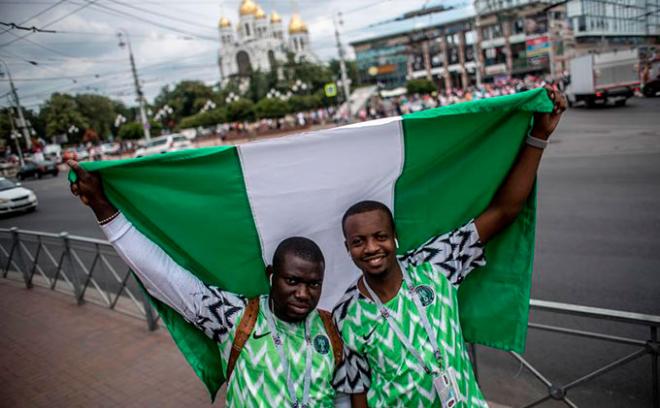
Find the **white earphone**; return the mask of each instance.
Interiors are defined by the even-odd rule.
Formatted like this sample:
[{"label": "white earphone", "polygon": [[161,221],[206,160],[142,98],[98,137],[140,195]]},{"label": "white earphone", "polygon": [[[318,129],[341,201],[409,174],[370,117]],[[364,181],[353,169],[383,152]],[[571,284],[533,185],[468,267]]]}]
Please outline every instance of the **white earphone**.
[{"label": "white earphone", "polygon": [[398,250],[399,247],[399,243],[397,238],[395,238],[394,241],[395,241],[395,245]]},{"label": "white earphone", "polygon": [[271,273],[270,277],[269,275],[269,281],[271,287],[273,284],[273,274]]}]

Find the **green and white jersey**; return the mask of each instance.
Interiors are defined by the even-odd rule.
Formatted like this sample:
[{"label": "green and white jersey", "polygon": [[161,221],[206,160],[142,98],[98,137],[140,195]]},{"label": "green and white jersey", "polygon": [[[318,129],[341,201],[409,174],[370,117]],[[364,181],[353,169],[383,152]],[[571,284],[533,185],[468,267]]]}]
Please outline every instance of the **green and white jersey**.
[{"label": "green and white jersey", "polygon": [[[150,294],[170,306],[217,343],[220,350],[222,367],[225,374],[237,328],[247,304],[247,298],[205,284],[175,262],[161,249],[136,229],[122,214],[111,222],[101,227],[117,252],[138,276]],[[227,407],[271,407],[290,406],[292,402],[287,387],[287,375],[274,343],[264,312],[268,307],[268,295],[260,297],[259,312],[254,329],[239,355],[227,388]],[[315,309],[310,316],[310,335],[313,349],[311,355],[310,407],[327,407],[334,406],[335,391],[332,386],[335,363],[330,340],[319,314]],[[290,324],[275,318],[275,325],[278,333],[283,340],[283,346],[291,371],[296,395],[299,401],[303,399],[306,349],[304,324]]]},{"label": "green and white jersey", "polygon": [[[334,310],[333,315],[345,344],[344,361],[334,383],[338,391],[349,393],[367,392],[368,405],[372,407],[440,407],[431,376],[426,374],[416,358],[406,348],[380,313],[375,303],[359,291],[356,281],[347,291]],[[450,367],[455,370],[459,390],[464,399],[460,406],[471,407],[487,406],[475,379],[462,334],[459,318],[457,298],[457,286],[473,268],[485,265],[483,250],[474,222],[470,222],[461,228],[441,236],[434,237],[419,248],[398,258],[401,266],[406,269],[438,341],[438,348],[442,351],[445,368]],[[434,369],[439,368],[433,354],[433,350],[414,301],[403,285],[395,297],[385,303],[401,330],[413,346]]]},{"label": "green and white jersey", "polygon": [[[287,388],[287,376],[272,338],[264,312],[268,305],[268,295],[263,295],[260,299],[259,313],[252,334],[245,344],[238,358],[232,375],[227,386],[227,407],[269,407],[291,406],[291,401]],[[313,311],[310,320],[310,332],[313,350],[310,389],[310,407],[334,407],[335,393],[332,384],[335,363],[330,341],[318,311]],[[303,323],[294,324],[274,319],[277,331],[283,339],[283,348],[288,359],[294,386],[298,400],[302,402],[305,367],[305,351],[306,343]],[[229,330],[227,339],[219,344],[222,358],[223,369],[225,373],[236,331],[237,324]]]}]

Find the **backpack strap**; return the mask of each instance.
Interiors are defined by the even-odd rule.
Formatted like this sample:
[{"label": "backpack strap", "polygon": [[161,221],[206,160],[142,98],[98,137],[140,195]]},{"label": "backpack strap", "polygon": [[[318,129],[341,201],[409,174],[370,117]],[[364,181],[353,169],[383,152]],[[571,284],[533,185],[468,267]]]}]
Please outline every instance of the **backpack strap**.
[{"label": "backpack strap", "polygon": [[249,300],[237,328],[230,355],[227,366],[226,380],[228,382],[231,377],[233,371],[237,360],[246,342],[249,338],[255,326],[259,310],[259,297],[256,297]]},{"label": "backpack strap", "polygon": [[335,363],[335,370],[338,368],[342,361],[343,357],[343,342],[333,321],[331,313],[325,310],[317,309],[323,323],[325,330],[329,337],[333,352]]}]

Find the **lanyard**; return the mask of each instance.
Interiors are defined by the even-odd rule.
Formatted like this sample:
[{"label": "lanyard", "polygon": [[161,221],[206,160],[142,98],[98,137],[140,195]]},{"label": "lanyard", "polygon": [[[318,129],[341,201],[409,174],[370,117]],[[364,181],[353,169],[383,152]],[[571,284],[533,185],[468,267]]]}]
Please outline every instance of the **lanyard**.
[{"label": "lanyard", "polygon": [[[363,276],[363,282],[365,287],[376,304],[381,314],[407,350],[416,358],[427,374],[434,374],[434,371],[425,362],[423,358],[420,354],[413,346],[408,338],[403,333],[392,316],[392,312],[384,305],[378,296],[368,284]],[[430,341],[434,356],[440,365],[440,369],[442,369],[443,361],[442,354],[438,347],[437,337],[435,333],[432,329],[425,311],[408,275],[406,270],[400,265],[400,267],[408,294],[411,296],[420,316],[423,326]]]},{"label": "lanyard", "polygon": [[274,319],[270,309],[270,298],[268,298],[267,305],[263,309],[271,334],[274,343],[279,355],[281,361],[287,374],[287,387],[292,403],[292,408],[309,408],[309,402],[310,386],[311,380],[312,352],[310,330],[309,324],[313,311],[306,318],[304,324],[306,349],[304,381],[304,386],[302,404],[298,399],[296,395],[294,385],[291,376],[289,361],[285,353],[283,345],[283,339],[277,331]]}]

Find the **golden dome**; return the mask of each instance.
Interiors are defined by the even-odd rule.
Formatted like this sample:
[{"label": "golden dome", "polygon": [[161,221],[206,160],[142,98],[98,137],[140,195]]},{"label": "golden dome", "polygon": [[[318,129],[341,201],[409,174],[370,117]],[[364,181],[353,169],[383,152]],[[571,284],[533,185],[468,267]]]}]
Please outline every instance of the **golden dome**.
[{"label": "golden dome", "polygon": [[281,16],[275,11],[272,11],[270,19],[271,23],[280,23],[282,20]]},{"label": "golden dome", "polygon": [[255,14],[255,17],[258,19],[262,19],[266,18],[266,15],[264,11],[261,7],[262,6],[257,6],[257,10]]},{"label": "golden dome", "polygon": [[288,30],[290,34],[301,33],[307,33],[308,31],[306,24],[303,22],[299,14],[298,13],[294,13],[289,24],[288,29]]},{"label": "golden dome", "polygon": [[253,15],[256,13],[258,5],[252,0],[243,0],[241,5],[239,9],[239,14],[242,16],[249,15]]},{"label": "golden dome", "polygon": [[218,26],[221,28],[226,28],[231,27],[231,22],[225,17],[221,17],[219,21]]}]

